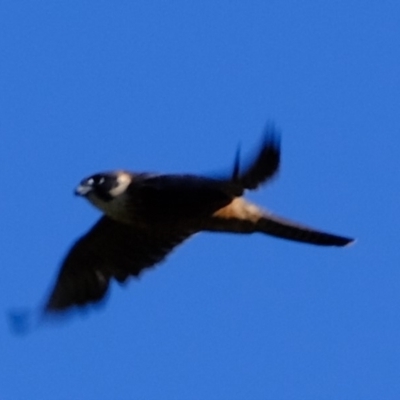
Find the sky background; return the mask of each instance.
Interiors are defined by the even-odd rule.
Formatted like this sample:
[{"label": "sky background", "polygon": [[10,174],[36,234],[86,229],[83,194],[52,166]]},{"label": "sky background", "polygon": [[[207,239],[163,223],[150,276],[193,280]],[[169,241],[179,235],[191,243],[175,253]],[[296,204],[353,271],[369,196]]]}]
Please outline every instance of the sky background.
[{"label": "sky background", "polygon": [[[0,2],[0,161],[1,203],[0,256],[0,400],[39,399],[109,400],[114,399],[400,399],[400,270],[399,266],[400,132],[400,3],[396,1],[162,1],[20,1]],[[320,248],[259,235],[243,236],[203,233],[181,246],[163,263],[122,288],[115,284],[104,307],[76,315],[64,324],[43,327],[23,336],[12,333],[7,314],[18,308],[38,309],[48,295],[62,259],[73,242],[94,224],[101,214],[82,199],[73,197],[73,189],[82,178],[98,171],[120,168],[142,171],[205,173],[230,170],[239,141],[245,154],[257,145],[267,120],[273,120],[282,131],[282,166],[278,180],[248,197],[279,214],[334,233],[358,237],[357,244],[349,248]]]}]

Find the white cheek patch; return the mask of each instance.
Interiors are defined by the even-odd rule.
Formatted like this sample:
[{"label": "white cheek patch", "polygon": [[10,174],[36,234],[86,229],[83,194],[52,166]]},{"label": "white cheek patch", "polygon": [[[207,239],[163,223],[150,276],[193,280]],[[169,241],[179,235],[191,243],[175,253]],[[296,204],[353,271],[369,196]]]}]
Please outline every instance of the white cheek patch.
[{"label": "white cheek patch", "polygon": [[118,177],[117,179],[118,185],[114,188],[110,190],[110,194],[114,197],[116,197],[120,195],[125,192],[125,191],[130,184],[131,182],[131,178],[129,174],[125,173],[121,173]]}]

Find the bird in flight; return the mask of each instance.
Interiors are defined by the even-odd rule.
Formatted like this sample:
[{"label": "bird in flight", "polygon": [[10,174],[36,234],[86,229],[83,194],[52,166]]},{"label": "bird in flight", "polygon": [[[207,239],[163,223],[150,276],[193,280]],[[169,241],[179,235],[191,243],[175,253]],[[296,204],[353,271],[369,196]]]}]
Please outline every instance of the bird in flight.
[{"label": "bird in flight", "polygon": [[235,160],[232,173],[222,179],[186,174],[165,174],[137,173],[121,170],[96,174],[84,179],[74,193],[85,198],[103,212],[103,216],[87,233],[77,240],[64,259],[54,287],[44,308],[45,314],[61,312],[76,306],[80,307],[99,302],[105,297],[112,279],[122,283],[130,277],[137,277],[144,269],[152,267],[163,260],[175,247],[193,235],[201,231],[245,234],[260,233],[294,241],[324,246],[345,246],[352,243],[353,239],[320,231],[277,216],[246,200],[243,196],[247,190],[254,190],[277,175],[280,163],[280,145],[279,134],[272,126],[266,129],[261,146],[247,165],[240,167],[239,152]]}]

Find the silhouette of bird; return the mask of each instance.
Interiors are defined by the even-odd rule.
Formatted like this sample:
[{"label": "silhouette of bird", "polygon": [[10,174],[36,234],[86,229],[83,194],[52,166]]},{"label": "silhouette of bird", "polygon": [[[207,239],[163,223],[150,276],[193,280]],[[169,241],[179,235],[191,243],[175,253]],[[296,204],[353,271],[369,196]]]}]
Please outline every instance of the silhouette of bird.
[{"label": "silhouette of bird", "polygon": [[253,190],[272,179],[277,173],[280,163],[280,138],[276,129],[271,126],[266,129],[261,146],[247,165],[241,169],[239,151],[236,156],[232,173],[224,179],[185,174],[165,174],[135,173],[122,170],[95,174],[83,180],[76,189],[76,194],[85,198],[104,213],[97,223],[73,245],[63,262],[54,287],[44,309],[46,314],[66,310],[74,306],[83,306],[101,301],[107,292],[111,279],[124,283],[131,276],[136,277],[145,269],[157,264],[180,243],[201,231],[238,233],[242,234],[261,233],[299,242],[325,246],[344,246],[352,243],[353,239],[324,232],[293,222],[275,215],[246,200],[243,196],[246,190]]}]

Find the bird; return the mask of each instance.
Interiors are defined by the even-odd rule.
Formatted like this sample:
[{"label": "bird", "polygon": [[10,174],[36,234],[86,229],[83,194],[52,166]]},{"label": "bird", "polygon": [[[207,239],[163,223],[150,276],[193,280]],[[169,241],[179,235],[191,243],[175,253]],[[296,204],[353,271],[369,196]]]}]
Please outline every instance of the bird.
[{"label": "bird", "polygon": [[74,243],[62,262],[57,278],[43,309],[45,314],[52,315],[76,308],[80,309],[102,302],[108,293],[111,280],[123,283],[131,277],[137,277],[145,270],[161,262],[175,247],[199,232],[210,232],[246,234],[259,233],[293,241],[323,246],[345,246],[353,243],[354,239],[321,231],[280,217],[244,198],[245,193],[256,189],[276,177],[280,166],[281,152],[280,131],[269,125],[265,130],[261,144],[245,165],[241,166],[239,148],[234,161],[232,172],[221,177],[213,177],[190,174],[162,174],[121,170],[97,173],[82,180],[75,190],[75,194],[84,198],[103,213],[94,226]]}]

